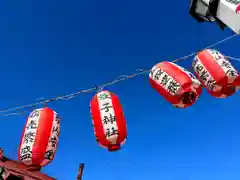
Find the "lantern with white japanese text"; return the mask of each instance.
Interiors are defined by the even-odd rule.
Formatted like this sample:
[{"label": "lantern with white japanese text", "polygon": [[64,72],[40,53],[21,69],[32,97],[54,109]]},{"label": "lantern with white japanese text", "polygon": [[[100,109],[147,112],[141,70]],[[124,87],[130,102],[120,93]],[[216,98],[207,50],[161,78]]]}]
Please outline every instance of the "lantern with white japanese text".
[{"label": "lantern with white japanese text", "polygon": [[240,77],[238,72],[232,65],[224,55],[217,51],[212,49],[205,49],[197,54],[194,58],[193,63],[193,68],[197,77],[210,94],[218,98],[225,98],[232,95],[237,91],[240,84]]},{"label": "lantern with white japanese text", "polygon": [[117,96],[111,92],[105,90],[101,90],[103,91],[98,92],[93,98],[90,103],[90,109],[94,131],[94,133],[98,142],[102,147],[106,148],[110,151],[116,151],[122,148],[120,146],[124,144],[127,137],[127,130],[126,119],[125,121],[123,110],[119,100]]},{"label": "lantern with white japanese text", "polygon": [[160,93],[164,98],[174,106],[180,108],[185,108],[190,106],[194,104],[195,102],[200,96],[202,92],[202,87],[200,81],[190,72],[181,67],[174,63],[165,61],[158,64],[154,66],[151,70],[149,75],[150,83],[154,89]]},{"label": "lantern with white japanese text", "polygon": [[54,158],[56,151],[58,143],[60,131],[60,119],[57,113],[48,107],[38,109],[34,110],[28,117],[22,136],[18,154],[18,157],[21,162],[29,166],[38,166],[43,167],[50,163]]}]

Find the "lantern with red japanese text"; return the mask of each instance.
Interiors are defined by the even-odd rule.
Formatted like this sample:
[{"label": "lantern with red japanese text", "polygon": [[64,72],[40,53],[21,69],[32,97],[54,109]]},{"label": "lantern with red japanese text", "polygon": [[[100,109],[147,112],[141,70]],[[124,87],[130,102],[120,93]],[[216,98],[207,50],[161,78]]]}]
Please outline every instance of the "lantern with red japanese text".
[{"label": "lantern with red japanese text", "polygon": [[217,51],[212,49],[205,49],[197,54],[194,58],[192,66],[197,77],[210,94],[218,98],[225,98],[232,95],[237,91],[240,84],[240,77],[238,72],[232,65],[224,55]]},{"label": "lantern with red japanese text", "polygon": [[90,109],[94,131],[94,133],[98,142],[102,147],[106,148],[110,151],[116,151],[122,148],[120,146],[124,144],[127,137],[127,130],[126,119],[125,121],[123,110],[119,100],[117,96],[111,92],[105,90],[101,90],[103,91],[98,92],[92,99],[90,103]]},{"label": "lantern with red japanese text", "polygon": [[58,143],[60,131],[60,119],[57,113],[51,109],[47,107],[34,110],[28,117],[22,136],[18,154],[18,157],[21,162],[29,166],[38,166],[42,167],[50,163],[53,159],[55,155]]},{"label": "lantern with red japanese text", "polygon": [[190,72],[181,67],[174,63],[170,62],[161,62],[153,67],[151,70],[149,75],[150,83],[154,89],[160,93],[164,98],[174,106],[180,108],[185,108],[190,106],[194,104],[195,102],[200,96],[202,92],[202,87],[200,81]]}]

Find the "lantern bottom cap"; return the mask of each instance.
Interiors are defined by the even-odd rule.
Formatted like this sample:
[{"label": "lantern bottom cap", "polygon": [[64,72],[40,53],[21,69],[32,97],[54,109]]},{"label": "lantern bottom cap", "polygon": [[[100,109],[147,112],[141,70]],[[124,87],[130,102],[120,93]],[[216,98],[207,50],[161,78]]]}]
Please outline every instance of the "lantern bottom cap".
[{"label": "lantern bottom cap", "polygon": [[226,96],[230,96],[234,94],[235,93],[237,88],[236,87],[231,85],[226,85],[228,86],[224,86],[222,89],[222,93],[226,95]]},{"label": "lantern bottom cap", "polygon": [[184,105],[185,104],[192,104],[196,101],[197,97],[197,96],[196,92],[192,91],[187,91],[183,93],[183,95],[181,99]]},{"label": "lantern bottom cap", "polygon": [[108,147],[108,151],[113,152],[121,149],[121,146],[118,144],[114,145]]}]

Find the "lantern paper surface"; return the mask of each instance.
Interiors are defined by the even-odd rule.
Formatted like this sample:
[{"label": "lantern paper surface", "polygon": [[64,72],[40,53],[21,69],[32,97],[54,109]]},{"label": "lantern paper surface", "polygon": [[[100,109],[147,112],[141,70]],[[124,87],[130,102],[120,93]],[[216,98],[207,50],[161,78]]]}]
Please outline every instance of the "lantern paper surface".
[{"label": "lantern paper surface", "polygon": [[44,166],[51,162],[55,155],[59,139],[60,127],[60,120],[57,113],[50,108],[46,107],[46,108],[37,109],[32,112],[29,116],[27,120],[22,137],[19,149],[19,160],[23,163],[27,165],[40,166]]},{"label": "lantern paper surface", "polygon": [[239,86],[239,75],[238,71],[234,68],[224,55],[217,51],[212,49],[207,49],[198,53],[195,57],[193,61],[193,68],[197,77],[202,83],[209,93],[214,96],[220,98],[224,98],[230,96],[236,92],[237,90],[237,86]]},{"label": "lantern paper surface", "polygon": [[200,81],[190,72],[179,66],[174,63],[168,62],[161,62],[153,67],[151,70],[149,75],[150,83],[155,90],[159,93],[169,102],[174,106],[180,108],[185,108],[190,106],[194,104],[196,100],[200,97],[202,91],[202,87]]},{"label": "lantern paper surface", "polygon": [[110,151],[115,151],[121,149],[121,145],[123,145],[124,144],[127,137],[127,132],[126,119],[125,121],[123,110],[119,100],[117,96],[109,91],[103,90],[95,95],[91,101],[90,104],[90,109],[92,117],[92,121],[96,138],[98,142],[102,147],[106,148]]}]

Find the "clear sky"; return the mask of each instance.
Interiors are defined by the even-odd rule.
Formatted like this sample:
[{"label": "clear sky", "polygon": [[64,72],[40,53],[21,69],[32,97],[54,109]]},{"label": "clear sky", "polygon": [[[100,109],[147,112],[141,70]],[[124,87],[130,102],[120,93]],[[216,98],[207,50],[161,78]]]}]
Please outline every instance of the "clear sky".
[{"label": "clear sky", "polygon": [[[171,60],[195,51],[226,37],[232,34],[230,30],[222,31],[214,24],[197,24],[188,14],[188,1],[168,1],[150,0],[146,1],[128,0],[117,1],[109,0],[100,1],[96,0],[65,0],[51,1],[47,0],[35,1],[30,0],[18,1],[0,1],[0,72],[1,80],[0,97],[1,101],[0,108],[9,108],[22,104],[32,103],[38,98],[46,98],[73,92],[112,80],[122,74],[132,73],[136,68],[150,68],[155,64],[164,60]],[[238,113],[239,93],[227,99],[217,99],[209,95],[204,91],[199,101],[191,107],[186,109],[178,109],[173,107],[149,86],[148,75],[144,75],[106,88],[118,95],[123,106],[128,126],[129,136],[124,148],[120,152],[110,153],[97,145],[93,132],[89,110],[89,103],[95,92],[80,95],[70,101],[61,101],[50,104],[61,116],[61,132],[59,145],[55,160],[42,170],[60,180],[75,180],[79,163],[85,162],[84,180],[144,180],[148,179],[165,180],[240,180],[240,123]],[[25,115],[10,117],[1,117],[0,146],[5,149],[5,154],[11,158],[17,159],[17,150],[26,119]],[[239,57],[239,39],[235,38],[215,48],[229,56]],[[191,67],[191,59],[179,64],[185,67]],[[239,70],[239,63],[233,62]]]}]

